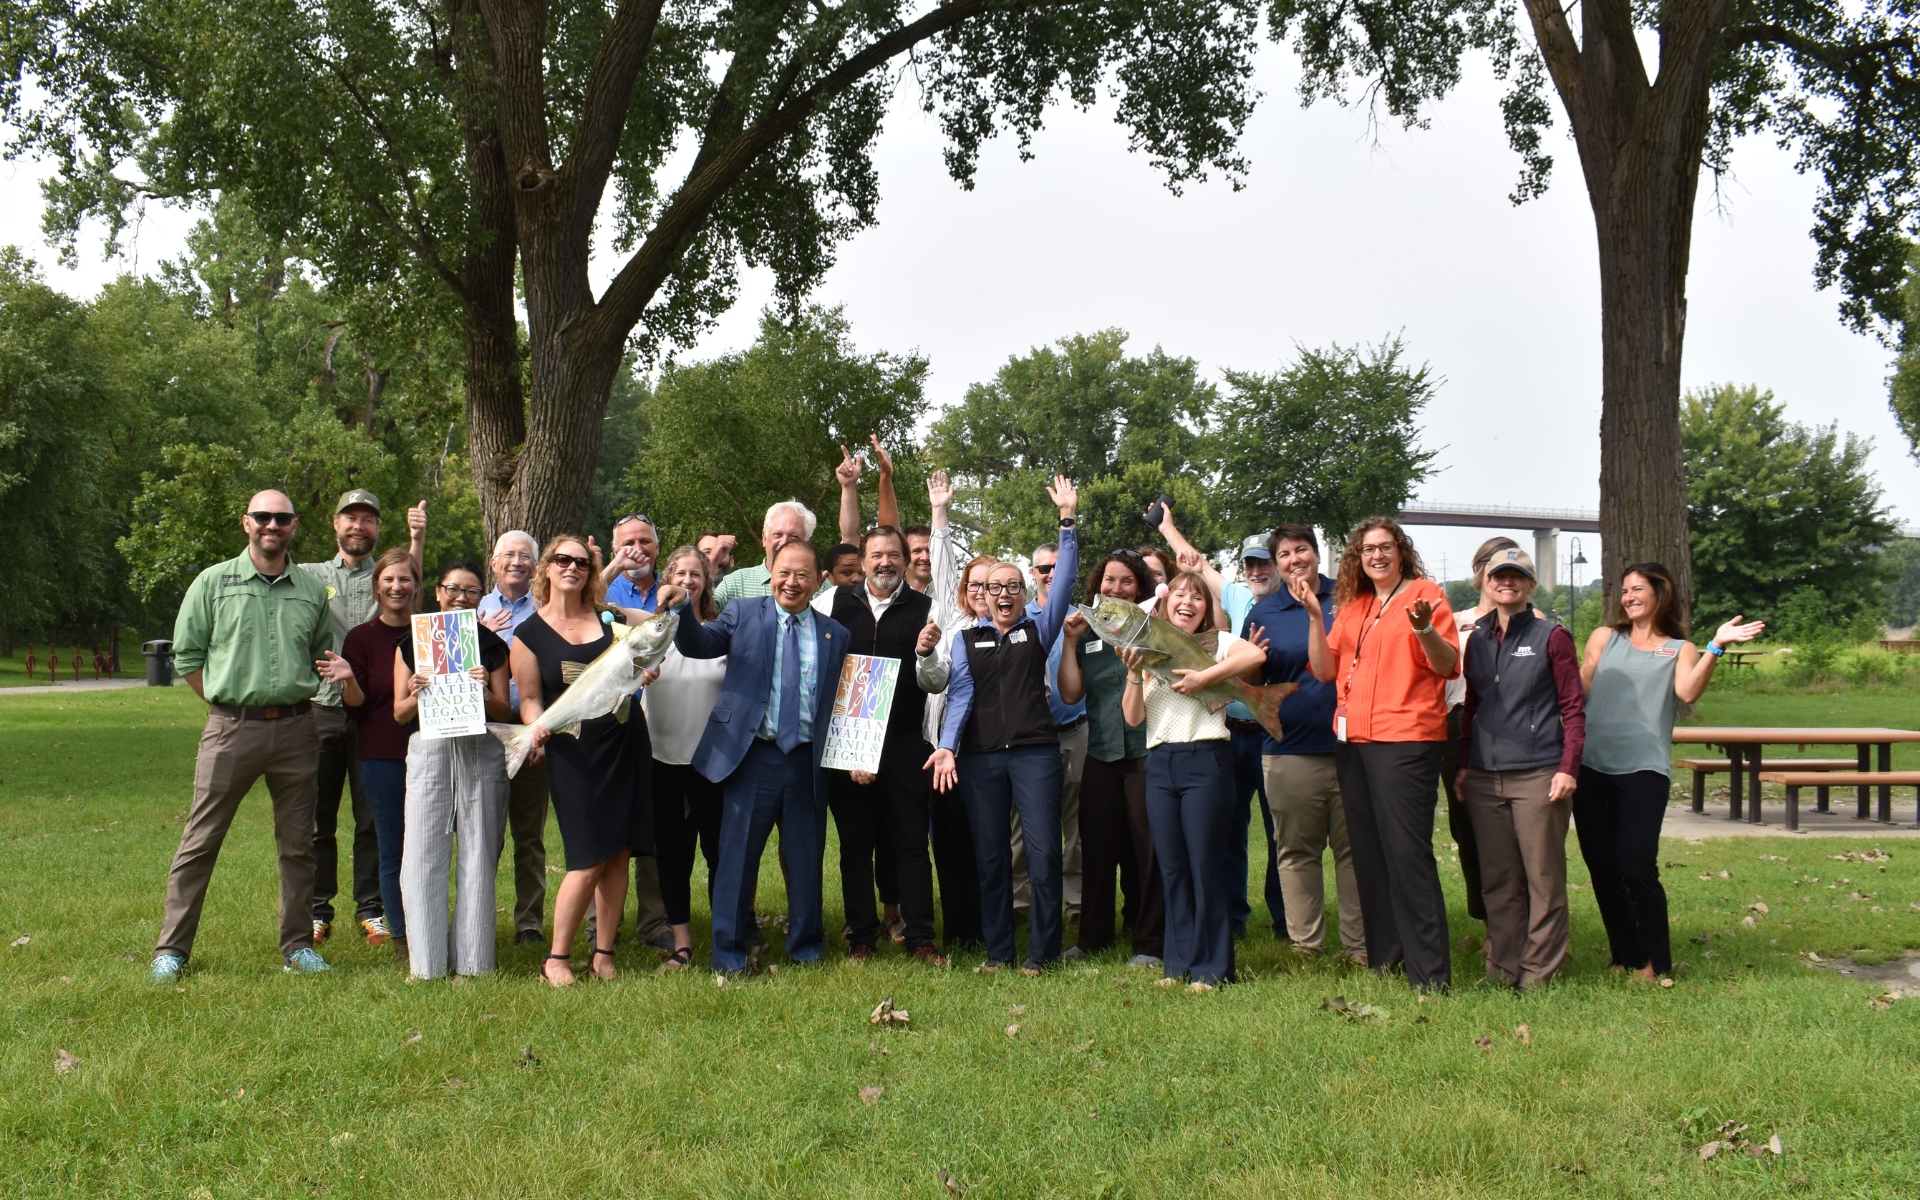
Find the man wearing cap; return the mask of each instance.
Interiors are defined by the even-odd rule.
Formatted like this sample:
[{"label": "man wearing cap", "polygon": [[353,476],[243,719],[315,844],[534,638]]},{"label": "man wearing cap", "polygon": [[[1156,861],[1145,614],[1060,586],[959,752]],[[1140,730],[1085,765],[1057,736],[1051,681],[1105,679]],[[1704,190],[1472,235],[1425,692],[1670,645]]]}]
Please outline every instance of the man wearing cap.
[{"label": "man wearing cap", "polygon": [[186,591],[175,623],[174,651],[177,670],[210,707],[197,758],[193,799],[168,879],[162,926],[149,976],[154,983],[172,983],[190,958],[211,874],[239,805],[254,783],[264,776],[271,796],[280,879],[279,946],[289,973],[313,973],[329,969],[314,949],[310,916],[314,878],[313,817],[318,745],[312,699],[320,683],[314,663],[335,647],[324,588],[311,574],[290,570],[286,549],[298,526],[293,504],[285,493],[269,490],[253,495],[241,520],[249,545],[239,556],[203,570]]},{"label": "man wearing cap", "polygon": [[[380,897],[377,841],[370,808],[361,785],[356,753],[355,725],[347,715],[340,684],[323,680],[313,699],[319,742],[314,844],[314,881],[311,918],[314,943],[324,942],[331,932],[338,881],[337,817],[343,786],[350,792],[355,829],[353,848],[353,886],[356,919],[370,944],[383,944],[390,938]],[[338,554],[328,561],[300,564],[301,570],[321,582],[332,622],[334,654],[342,653],[347,632],[375,615],[373,554],[382,528],[380,499],[367,489],[350,489],[338,498],[333,519]],[[423,562],[426,516],[424,502],[407,511],[410,539],[409,551],[418,569]]]},{"label": "man wearing cap", "polygon": [[[1252,818],[1248,807],[1257,797],[1268,848],[1264,893],[1276,938],[1286,936],[1285,906],[1278,873],[1279,853],[1262,770],[1262,750],[1268,736],[1250,709],[1236,700],[1225,710],[1234,775],[1234,793],[1240,814],[1240,835],[1229,845],[1229,874],[1234,892],[1230,900],[1233,937],[1244,937],[1252,910],[1247,895],[1247,836]],[[1277,589],[1279,578],[1265,532],[1244,538],[1237,552],[1245,582],[1225,582],[1176,527],[1169,504],[1165,506],[1160,531],[1178,555],[1196,557],[1228,618],[1230,629],[1242,638],[1248,637],[1247,620],[1251,609]]]}]

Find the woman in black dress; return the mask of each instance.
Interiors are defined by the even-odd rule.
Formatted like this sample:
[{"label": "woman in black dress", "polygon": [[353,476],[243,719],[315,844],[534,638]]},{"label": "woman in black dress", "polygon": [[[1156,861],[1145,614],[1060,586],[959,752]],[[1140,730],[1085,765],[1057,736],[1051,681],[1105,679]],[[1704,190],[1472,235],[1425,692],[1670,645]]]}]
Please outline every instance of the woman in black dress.
[{"label": "woman in black dress", "polygon": [[[642,706],[634,703],[624,724],[611,714],[584,723],[577,736],[552,736],[538,721],[576,675],[611,645],[610,623],[646,620],[650,613],[604,605],[598,567],[584,539],[568,536],[553,540],[539,562],[531,586],[540,608],[517,628],[509,662],[521,699],[521,720],[535,726],[536,753],[545,750],[553,805],[563,839],[567,872],[556,893],[552,948],[541,972],[554,988],[574,982],[568,954],[591,901],[595,903],[598,934],[591,961],[596,976],[614,978],[613,949],[627,890],[627,863],[632,853],[654,853],[650,796],[650,745]],[[641,687],[652,681],[656,671],[642,676]]]}]

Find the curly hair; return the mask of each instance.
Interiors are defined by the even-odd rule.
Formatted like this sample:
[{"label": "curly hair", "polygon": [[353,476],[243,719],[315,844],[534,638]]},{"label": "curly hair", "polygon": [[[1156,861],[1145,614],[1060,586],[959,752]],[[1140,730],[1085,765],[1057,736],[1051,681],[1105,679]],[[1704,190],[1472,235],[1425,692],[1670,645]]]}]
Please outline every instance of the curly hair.
[{"label": "curly hair", "polygon": [[[531,583],[531,590],[536,603],[543,606],[549,602],[551,592],[548,571],[553,559],[565,544],[572,543],[588,551],[588,540],[584,537],[563,533],[550,539],[537,564]],[[598,565],[598,555],[589,551],[588,556],[593,560],[586,571],[587,579],[584,594],[596,612],[608,611],[610,606],[605,603],[606,584],[602,581]]]},{"label": "curly hair", "polygon": [[1377,530],[1386,531],[1393,539],[1400,557],[1400,574],[1403,579],[1427,578],[1423,564],[1412,542],[1400,524],[1391,517],[1373,516],[1364,519],[1356,526],[1348,538],[1340,559],[1335,594],[1335,607],[1343,607],[1361,594],[1365,579],[1360,552],[1362,541],[1367,533]]},{"label": "curly hair", "polygon": [[1091,605],[1100,594],[1100,585],[1105,575],[1107,565],[1117,563],[1127,570],[1135,578],[1136,590],[1135,601],[1145,601],[1153,596],[1155,587],[1151,573],[1139,552],[1124,548],[1111,551],[1093,564],[1087,578],[1084,603]]},{"label": "curly hair", "polygon": [[717,619],[718,609],[713,600],[712,595],[715,584],[713,567],[709,559],[693,545],[681,545],[668,555],[658,572],[658,578],[663,581],[669,580],[677,563],[684,558],[692,558],[703,579],[698,601],[694,605],[694,617],[703,623]]}]

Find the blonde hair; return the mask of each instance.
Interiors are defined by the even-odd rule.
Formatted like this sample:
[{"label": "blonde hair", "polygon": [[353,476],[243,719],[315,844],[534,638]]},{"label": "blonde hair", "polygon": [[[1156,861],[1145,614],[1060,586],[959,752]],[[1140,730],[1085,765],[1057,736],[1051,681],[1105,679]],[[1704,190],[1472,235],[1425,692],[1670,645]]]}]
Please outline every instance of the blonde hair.
[{"label": "blonde hair", "polygon": [[554,557],[565,543],[575,543],[588,552],[587,557],[591,560],[586,572],[587,582],[583,592],[595,611],[605,611],[610,608],[605,602],[605,585],[597,568],[597,557],[589,548],[586,538],[565,533],[552,538],[538,560],[531,583],[531,592],[537,604],[544,605],[549,602],[551,593],[548,571]]}]

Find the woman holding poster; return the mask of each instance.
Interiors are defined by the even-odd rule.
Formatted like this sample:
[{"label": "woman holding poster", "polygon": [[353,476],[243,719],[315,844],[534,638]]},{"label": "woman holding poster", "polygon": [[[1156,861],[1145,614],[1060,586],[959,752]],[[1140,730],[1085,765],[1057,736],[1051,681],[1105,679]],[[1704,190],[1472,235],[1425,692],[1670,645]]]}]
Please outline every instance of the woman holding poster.
[{"label": "woman holding poster", "polygon": [[379,851],[379,879],[397,963],[408,965],[410,955],[400,882],[404,840],[408,741],[417,725],[396,721],[394,703],[395,677],[392,666],[396,644],[411,637],[411,620],[419,586],[418,569],[406,548],[394,548],[376,562],[374,588],[377,606],[375,617],[349,631],[339,655],[328,654],[322,674],[341,683],[346,710],[357,726],[356,747],[363,784],[374,819]]},{"label": "woman holding poster", "polygon": [[[495,881],[509,787],[502,744],[488,732],[438,737],[431,728],[412,734],[407,755],[405,823],[409,833],[403,849],[400,882],[405,910],[412,915],[410,949],[412,974],[420,978],[491,973],[495,965]],[[437,678],[464,671],[482,686],[485,719],[511,723],[507,642],[477,622],[474,612],[483,593],[479,565],[457,558],[443,567],[437,589],[440,613],[415,615],[414,623],[434,652],[428,662],[417,661],[414,637],[402,637],[394,654],[394,720],[411,723]],[[453,914],[448,924],[448,875],[455,875]],[[456,830],[459,844],[457,862],[453,859]]]}]

